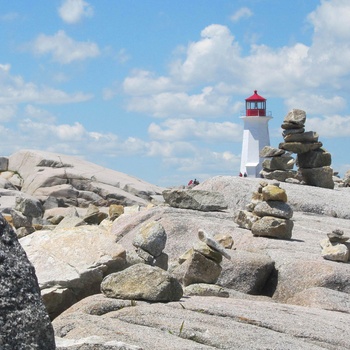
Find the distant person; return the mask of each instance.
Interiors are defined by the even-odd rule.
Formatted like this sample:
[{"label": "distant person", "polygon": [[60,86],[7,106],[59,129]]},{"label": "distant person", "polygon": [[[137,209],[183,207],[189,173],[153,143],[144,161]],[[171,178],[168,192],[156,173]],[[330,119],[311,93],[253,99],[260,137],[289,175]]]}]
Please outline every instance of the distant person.
[{"label": "distant person", "polygon": [[242,177],[243,176],[241,172],[239,173],[239,177]]},{"label": "distant person", "polygon": [[191,179],[188,184],[188,186],[194,185],[192,184],[194,183],[192,179]]},{"label": "distant person", "polygon": [[247,173],[245,171],[244,176],[245,177],[247,177]]},{"label": "distant person", "polygon": [[196,178],[193,183],[194,185],[198,185],[199,183],[199,182]]}]

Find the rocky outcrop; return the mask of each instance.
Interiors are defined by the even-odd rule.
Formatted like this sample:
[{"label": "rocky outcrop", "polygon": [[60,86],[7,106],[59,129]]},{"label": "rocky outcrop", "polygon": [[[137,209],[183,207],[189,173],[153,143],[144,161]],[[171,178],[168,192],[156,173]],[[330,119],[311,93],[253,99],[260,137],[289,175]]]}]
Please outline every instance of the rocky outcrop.
[{"label": "rocky outcrop", "polygon": [[[276,303],[255,298],[243,299],[237,293],[234,297],[190,296],[176,302],[162,303],[147,303],[139,301],[134,302],[105,298],[95,295],[75,305],[53,321],[58,346],[59,350],[61,341],[72,342],[94,336],[95,342],[102,344],[117,340],[125,344],[125,349],[131,349],[131,346],[138,346],[144,350],[165,349],[170,347],[174,350],[193,349],[203,350],[208,349],[244,349],[257,350],[274,348],[279,349],[305,349],[310,350],[333,349],[350,349],[350,339],[346,335],[350,326],[350,315],[323,309]],[[330,332],[330,325],[337,325],[332,327]]]},{"label": "rocky outcrop", "polygon": [[322,240],[320,243],[322,250],[321,254],[324,259],[335,261],[344,262],[348,262],[350,255],[349,246],[345,243],[349,240],[349,236],[344,236],[343,230],[336,229],[331,232],[333,233],[328,233],[327,238]]},{"label": "rocky outcrop", "polygon": [[109,273],[121,270],[126,267],[126,251],[121,245],[115,243],[114,236],[103,226],[82,225],[77,227],[65,227],[57,228],[53,231],[39,230],[19,240],[35,267],[43,299],[49,314],[53,318],[79,300],[89,295],[99,292],[102,279]]},{"label": "rocky outcrop", "polygon": [[40,295],[40,290],[33,265],[29,261],[25,252],[17,240],[16,234],[4,218],[0,214],[0,293],[1,297],[0,302],[0,349],[42,349],[55,350],[54,332],[48,315]]}]

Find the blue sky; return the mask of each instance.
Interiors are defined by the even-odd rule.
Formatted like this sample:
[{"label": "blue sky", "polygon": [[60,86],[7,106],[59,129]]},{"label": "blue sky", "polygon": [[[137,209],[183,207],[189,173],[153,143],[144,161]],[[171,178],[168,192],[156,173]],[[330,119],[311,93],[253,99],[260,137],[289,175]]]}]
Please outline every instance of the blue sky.
[{"label": "blue sky", "polygon": [[325,148],[332,153],[332,168],[342,176],[350,167],[347,151],[350,145],[350,2],[346,0],[176,0],[12,0],[0,0],[0,51],[0,147],[2,156],[7,156],[21,149],[38,149],[77,156],[100,165],[126,173],[160,186],[174,186],[185,184],[193,177],[202,181],[216,175],[237,175],[239,171],[243,124],[239,117],[244,109],[244,100],[256,91],[267,99],[267,108],[274,115],[269,124],[271,145],[277,147],[282,140],[280,126],[286,114],[293,108],[305,109],[307,116],[306,129],[318,132]]}]

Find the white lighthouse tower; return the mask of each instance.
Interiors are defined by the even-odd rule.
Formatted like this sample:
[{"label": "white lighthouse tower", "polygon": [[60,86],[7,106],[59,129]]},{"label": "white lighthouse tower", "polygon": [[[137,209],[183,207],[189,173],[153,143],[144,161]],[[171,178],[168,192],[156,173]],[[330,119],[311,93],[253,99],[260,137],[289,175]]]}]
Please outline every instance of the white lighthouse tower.
[{"label": "white lighthouse tower", "polygon": [[265,146],[271,145],[270,144],[268,125],[269,120],[272,119],[272,115],[266,116],[266,99],[256,93],[258,92],[255,90],[253,95],[246,99],[246,112],[245,116],[240,117],[244,122],[244,127],[242,148],[240,172],[240,176],[260,177],[259,173],[262,169],[262,160],[259,155],[261,149]]}]

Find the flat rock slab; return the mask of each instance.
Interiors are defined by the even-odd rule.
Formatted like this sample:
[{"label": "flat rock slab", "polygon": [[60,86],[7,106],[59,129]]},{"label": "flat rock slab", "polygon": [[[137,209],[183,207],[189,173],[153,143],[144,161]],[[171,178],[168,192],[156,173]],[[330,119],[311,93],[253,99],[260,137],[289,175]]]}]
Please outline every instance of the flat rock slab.
[{"label": "flat rock slab", "polygon": [[[335,312],[314,308],[282,304],[265,301],[227,298],[190,296],[183,299],[179,302],[163,303],[132,303],[120,309],[96,316],[86,313],[86,301],[83,308],[79,311],[79,305],[74,305],[75,311],[71,312],[68,310],[53,321],[56,336],[65,339],[78,339],[88,336],[98,336],[107,341],[113,340],[140,347],[145,350],[166,349],[171,343],[171,349],[177,350],[190,349],[280,349],[286,350],[305,349],[310,350],[333,349],[345,349],[350,348],[350,338],[346,336],[350,325],[350,314]],[[99,296],[100,307],[103,307],[103,302]],[[93,304],[93,296],[89,299]]]}]

